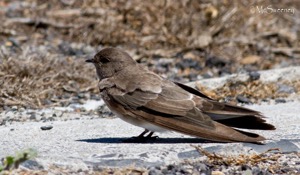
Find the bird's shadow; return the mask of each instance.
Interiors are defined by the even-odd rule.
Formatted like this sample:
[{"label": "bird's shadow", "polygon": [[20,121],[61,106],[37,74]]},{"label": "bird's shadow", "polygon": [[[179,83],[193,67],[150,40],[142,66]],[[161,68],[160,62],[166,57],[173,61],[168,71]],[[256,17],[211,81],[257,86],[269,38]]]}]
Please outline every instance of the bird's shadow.
[{"label": "bird's shadow", "polygon": [[85,139],[75,140],[77,141],[91,143],[107,143],[126,144],[134,143],[147,144],[151,143],[166,144],[174,144],[183,143],[181,144],[188,143],[222,143],[220,142],[216,142],[202,139],[196,138],[161,138],[153,139],[145,141],[131,140],[131,138],[117,137],[107,137],[103,138],[87,139]]}]

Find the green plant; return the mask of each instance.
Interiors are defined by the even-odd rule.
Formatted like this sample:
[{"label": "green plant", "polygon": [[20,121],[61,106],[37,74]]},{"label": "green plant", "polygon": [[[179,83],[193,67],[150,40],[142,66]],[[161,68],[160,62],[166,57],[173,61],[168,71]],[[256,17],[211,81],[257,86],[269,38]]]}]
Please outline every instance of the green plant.
[{"label": "green plant", "polygon": [[37,154],[35,150],[31,149],[26,149],[28,150],[25,150],[16,154],[16,156],[8,156],[4,158],[2,158],[0,165],[0,172],[4,171],[8,171],[13,169],[17,169],[21,163],[25,162],[25,161],[33,158],[36,157]]}]

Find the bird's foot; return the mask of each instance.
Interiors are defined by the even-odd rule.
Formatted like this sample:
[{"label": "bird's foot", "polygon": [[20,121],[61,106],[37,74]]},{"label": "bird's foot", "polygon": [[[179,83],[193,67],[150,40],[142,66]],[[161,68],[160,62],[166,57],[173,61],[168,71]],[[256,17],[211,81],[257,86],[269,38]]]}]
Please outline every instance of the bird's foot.
[{"label": "bird's foot", "polygon": [[[152,132],[146,129],[145,131],[140,134],[140,135],[136,137],[132,137],[124,140],[121,142],[128,143],[146,143],[153,142],[158,138],[160,137],[156,136],[152,136],[154,132]],[[145,135],[146,133],[150,133],[146,136]]]}]

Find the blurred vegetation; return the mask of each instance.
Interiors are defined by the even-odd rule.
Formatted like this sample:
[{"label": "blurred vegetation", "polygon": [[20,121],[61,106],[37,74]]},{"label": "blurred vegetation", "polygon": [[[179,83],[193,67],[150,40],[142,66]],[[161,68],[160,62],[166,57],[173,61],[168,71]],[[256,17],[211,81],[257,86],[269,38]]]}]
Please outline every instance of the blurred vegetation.
[{"label": "blurred vegetation", "polygon": [[33,149],[27,149],[29,150],[25,150],[16,154],[16,156],[8,156],[4,158],[2,158],[2,160],[0,164],[0,173],[3,174],[10,174],[9,172],[15,169],[18,169],[19,165],[27,160],[35,158],[37,154]]},{"label": "blurred vegetation", "polygon": [[[218,1],[192,0],[174,1],[170,0],[158,1],[120,0],[116,1],[90,0],[85,1],[63,0],[46,1],[42,0],[2,0],[0,4],[0,73],[0,105],[4,107],[19,106],[31,108],[39,108],[47,106],[66,106],[75,99],[84,99],[95,98],[97,91],[97,80],[94,68],[83,63],[84,59],[92,56],[103,47],[121,47],[128,52],[134,59],[147,65],[154,71],[164,76],[181,81],[183,77],[190,81],[195,80],[198,75],[205,77],[215,77],[240,72],[245,72],[284,67],[300,64],[300,51],[299,47],[300,23],[300,4],[298,0],[280,1],[244,1],[226,0]],[[259,8],[274,8],[294,9],[296,13],[261,13]],[[160,58],[172,59],[171,63],[161,63]]]}]

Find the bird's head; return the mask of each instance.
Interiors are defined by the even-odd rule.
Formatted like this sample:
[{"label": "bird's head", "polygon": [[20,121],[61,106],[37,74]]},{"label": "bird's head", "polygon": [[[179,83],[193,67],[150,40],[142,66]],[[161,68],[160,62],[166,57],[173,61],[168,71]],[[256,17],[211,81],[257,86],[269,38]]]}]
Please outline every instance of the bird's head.
[{"label": "bird's head", "polygon": [[122,70],[126,67],[128,66],[137,64],[135,60],[130,57],[127,53],[119,49],[113,48],[105,48],[97,53],[92,59],[87,59],[86,62],[94,64],[96,68],[97,74],[100,80],[106,78],[111,77],[116,73]]}]

